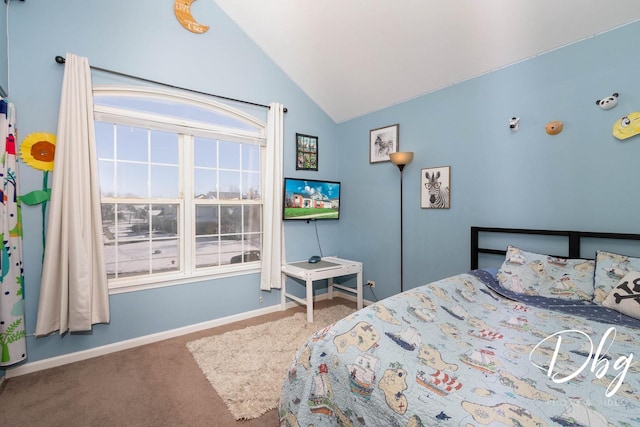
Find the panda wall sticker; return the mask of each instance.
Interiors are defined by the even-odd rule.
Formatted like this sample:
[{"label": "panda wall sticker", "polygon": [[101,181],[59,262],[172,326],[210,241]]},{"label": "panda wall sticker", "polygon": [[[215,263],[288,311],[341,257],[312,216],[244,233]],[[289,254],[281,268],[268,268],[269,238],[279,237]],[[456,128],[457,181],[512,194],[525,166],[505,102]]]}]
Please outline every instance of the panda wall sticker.
[{"label": "panda wall sticker", "polygon": [[617,105],[618,101],[619,94],[617,93],[613,93],[613,94],[607,97],[597,100],[596,103],[600,108],[604,110],[608,110],[613,108]]},{"label": "panda wall sticker", "polygon": [[519,122],[520,118],[518,117],[512,117],[509,121],[509,128],[513,131],[517,131],[519,128]]}]

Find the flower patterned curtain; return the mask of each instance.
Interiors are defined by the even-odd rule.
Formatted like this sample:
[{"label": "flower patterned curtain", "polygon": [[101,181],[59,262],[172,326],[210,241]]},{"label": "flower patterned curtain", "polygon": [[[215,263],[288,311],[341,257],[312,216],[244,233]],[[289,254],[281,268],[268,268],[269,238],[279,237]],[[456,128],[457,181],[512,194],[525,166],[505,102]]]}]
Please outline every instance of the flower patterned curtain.
[{"label": "flower patterned curtain", "polygon": [[26,356],[26,336],[24,322],[24,282],[22,266],[22,222],[20,206],[16,152],[15,110],[13,105],[0,99],[0,141],[5,141],[2,145],[1,156],[0,174],[3,183],[0,213],[0,235],[2,243],[0,253],[0,343],[1,350],[0,366],[8,366],[24,360]]}]

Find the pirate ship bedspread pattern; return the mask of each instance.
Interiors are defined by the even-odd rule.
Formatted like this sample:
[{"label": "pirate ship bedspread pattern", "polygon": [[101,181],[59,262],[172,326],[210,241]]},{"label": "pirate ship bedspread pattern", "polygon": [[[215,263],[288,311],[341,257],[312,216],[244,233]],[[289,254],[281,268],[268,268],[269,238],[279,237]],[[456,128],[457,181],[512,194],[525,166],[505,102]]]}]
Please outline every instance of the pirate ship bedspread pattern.
[{"label": "pirate ship bedspread pattern", "polygon": [[[479,270],[473,274],[463,274],[444,279],[380,301],[315,334],[297,353],[283,385],[279,410],[281,426],[421,426],[425,425],[478,426],[482,425],[549,426],[557,425],[622,426],[640,424],[640,368],[638,346],[640,339],[640,321],[628,320],[624,326],[619,313],[598,306],[596,318],[610,319],[611,323],[593,320],[573,314],[547,308],[572,305],[581,314],[591,302],[579,300],[557,300],[523,294],[526,302],[506,298],[494,291],[503,289],[493,276]],[[518,292],[504,290],[511,298],[518,297]]]}]

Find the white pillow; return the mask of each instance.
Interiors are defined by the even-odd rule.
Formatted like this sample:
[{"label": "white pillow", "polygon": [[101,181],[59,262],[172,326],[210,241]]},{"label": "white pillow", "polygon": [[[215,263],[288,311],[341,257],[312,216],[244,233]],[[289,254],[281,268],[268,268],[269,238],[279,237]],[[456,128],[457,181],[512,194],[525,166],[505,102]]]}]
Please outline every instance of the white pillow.
[{"label": "white pillow", "polygon": [[611,308],[631,317],[640,319],[640,272],[632,271],[624,276],[613,289],[602,303],[603,306]]}]

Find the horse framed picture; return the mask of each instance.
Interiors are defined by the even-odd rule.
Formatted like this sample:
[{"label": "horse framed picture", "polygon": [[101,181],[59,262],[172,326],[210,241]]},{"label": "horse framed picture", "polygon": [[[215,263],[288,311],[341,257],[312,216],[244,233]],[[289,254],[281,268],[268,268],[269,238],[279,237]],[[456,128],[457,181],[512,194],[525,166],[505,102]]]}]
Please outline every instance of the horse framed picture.
[{"label": "horse framed picture", "polygon": [[421,208],[428,209],[446,209],[450,208],[450,166],[426,168],[421,169]]}]

